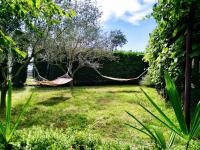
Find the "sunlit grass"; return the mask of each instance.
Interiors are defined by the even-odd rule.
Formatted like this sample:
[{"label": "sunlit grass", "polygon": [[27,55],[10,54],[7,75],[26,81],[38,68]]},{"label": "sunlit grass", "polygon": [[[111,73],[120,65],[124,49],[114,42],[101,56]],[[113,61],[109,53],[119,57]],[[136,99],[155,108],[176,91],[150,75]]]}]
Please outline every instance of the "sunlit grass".
[{"label": "sunlit grass", "polygon": [[[137,104],[141,103],[149,107],[150,111],[154,111],[152,107],[147,102],[146,98],[140,90],[140,86],[132,86],[103,86],[75,87],[73,91],[73,98],[69,87],[51,88],[27,87],[21,90],[14,90],[13,95],[13,114],[15,119],[21,107],[25,102],[25,99],[33,92],[34,94],[27,112],[23,118],[19,129],[26,128],[30,128],[34,126],[42,126],[47,128],[50,127],[61,129],[71,129],[75,131],[87,132],[99,135],[104,140],[115,140],[132,145],[136,147],[149,147],[149,139],[144,135],[123,124],[128,122],[135,123],[125,112],[125,110],[129,111],[146,124],[152,124],[160,126],[162,128],[162,125],[158,124],[153,118],[144,112]],[[171,114],[173,113],[169,106],[167,106],[163,99],[158,95],[155,89],[151,88],[142,87],[156,102],[166,113]],[[168,136],[166,131],[164,135]],[[166,129],[163,128],[164,132]]]}]

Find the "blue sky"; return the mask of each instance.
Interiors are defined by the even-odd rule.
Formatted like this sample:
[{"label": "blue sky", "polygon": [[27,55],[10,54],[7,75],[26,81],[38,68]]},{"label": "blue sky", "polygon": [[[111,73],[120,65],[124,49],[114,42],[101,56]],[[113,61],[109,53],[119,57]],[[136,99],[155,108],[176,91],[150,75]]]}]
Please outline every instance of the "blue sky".
[{"label": "blue sky", "polygon": [[127,22],[120,20],[116,20],[110,19],[103,24],[105,30],[108,31],[112,30],[119,29],[124,33],[127,39],[128,43],[121,48],[117,48],[119,49],[126,50],[140,51],[144,51],[146,46],[148,42],[149,35],[156,26],[156,24],[154,20],[152,19],[145,20],[140,22],[139,25],[134,25],[128,22]]},{"label": "blue sky", "polygon": [[152,12],[152,6],[155,4],[156,0],[96,0],[98,5],[100,9],[103,13],[101,20],[102,25],[106,31],[115,30],[115,29],[119,29],[126,35],[128,42],[128,43],[121,48],[117,48],[119,49],[128,50],[140,51],[144,51],[146,46],[148,42],[149,35],[156,26],[156,25],[155,21],[151,18],[152,19],[145,19],[144,21],[144,17]]}]

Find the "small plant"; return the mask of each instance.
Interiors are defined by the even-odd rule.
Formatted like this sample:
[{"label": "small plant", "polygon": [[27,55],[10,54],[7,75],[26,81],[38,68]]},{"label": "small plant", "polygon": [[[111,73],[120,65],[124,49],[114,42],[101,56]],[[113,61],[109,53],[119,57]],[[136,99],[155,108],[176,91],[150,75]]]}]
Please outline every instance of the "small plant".
[{"label": "small plant", "polygon": [[0,142],[3,143],[6,149],[11,149],[12,145],[10,141],[11,141],[11,139],[17,128],[20,122],[20,120],[23,115],[24,114],[28,104],[29,104],[30,101],[32,97],[32,95],[29,97],[27,101],[23,107],[21,112],[18,117],[12,128],[11,125],[11,110],[12,94],[12,87],[10,79],[8,82],[8,93],[6,103],[6,110],[5,123],[0,122]]},{"label": "small plant", "polygon": [[153,81],[152,82],[151,77],[149,73],[148,73],[141,79],[140,84],[140,85],[149,87],[153,87],[155,85]]},{"label": "small plant", "polygon": [[178,122],[178,125],[175,125],[173,122],[159,107],[149,96],[143,89],[141,89],[143,93],[144,93],[148,100],[160,115],[161,116],[157,116],[145,107],[143,105],[139,104],[143,109],[157,120],[163,124],[170,130],[172,131],[172,133],[168,146],[166,146],[166,142],[164,138],[163,133],[157,129],[145,125],[140,121],[133,115],[131,113],[127,112],[131,117],[139,123],[142,127],[141,129],[136,127],[129,124],[126,124],[129,126],[147,135],[152,139],[153,139],[157,146],[161,149],[170,149],[173,143],[176,134],[178,135],[187,141],[186,148],[187,149],[188,149],[190,141],[195,137],[199,135],[200,133],[200,101],[196,107],[194,115],[191,118],[190,126],[191,127],[187,128],[185,119],[183,114],[183,110],[180,95],[179,95],[174,82],[166,72],[165,77],[166,87],[170,102],[175,113],[175,116]]}]

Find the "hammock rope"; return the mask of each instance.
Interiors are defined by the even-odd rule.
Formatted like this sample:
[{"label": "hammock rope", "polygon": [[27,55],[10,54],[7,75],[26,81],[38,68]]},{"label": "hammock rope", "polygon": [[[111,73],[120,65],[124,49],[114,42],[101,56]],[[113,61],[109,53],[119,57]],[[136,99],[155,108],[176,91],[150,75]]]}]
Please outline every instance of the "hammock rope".
[{"label": "hammock rope", "polygon": [[38,76],[38,81],[36,81],[37,85],[52,86],[57,86],[66,84],[72,81],[73,80],[68,74],[68,72],[61,76],[56,78],[56,79],[49,81],[51,80],[48,80],[40,75],[38,70],[36,66],[34,64],[34,68]]},{"label": "hammock rope", "polygon": [[131,81],[136,80],[143,76],[147,71],[146,69],[144,72],[143,72],[138,76],[134,78],[117,78],[103,75],[103,74],[96,69],[94,69],[101,77],[111,80],[123,82]]},{"label": "hammock rope", "polygon": [[38,77],[35,77],[39,80],[37,81],[49,81],[47,79],[41,76],[36,66],[35,65],[34,63],[33,65],[34,69],[36,72]]}]

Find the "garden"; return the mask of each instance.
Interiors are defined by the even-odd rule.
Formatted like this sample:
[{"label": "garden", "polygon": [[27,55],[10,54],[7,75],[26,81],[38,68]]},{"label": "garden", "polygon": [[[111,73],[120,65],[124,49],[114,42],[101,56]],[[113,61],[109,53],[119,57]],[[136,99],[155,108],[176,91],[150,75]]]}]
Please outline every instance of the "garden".
[{"label": "garden", "polygon": [[0,0],[0,150],[41,150],[45,149],[56,150],[118,150],[149,149],[200,150],[200,46],[199,42],[200,36],[200,2],[196,0],[163,1],[159,0],[154,4],[152,12],[146,18],[153,17],[158,25],[149,36],[148,44],[145,51],[141,52],[117,50],[128,42],[126,37],[121,30],[104,31],[99,20],[103,14],[94,0],[67,1],[39,0],[20,0],[14,1]]}]

